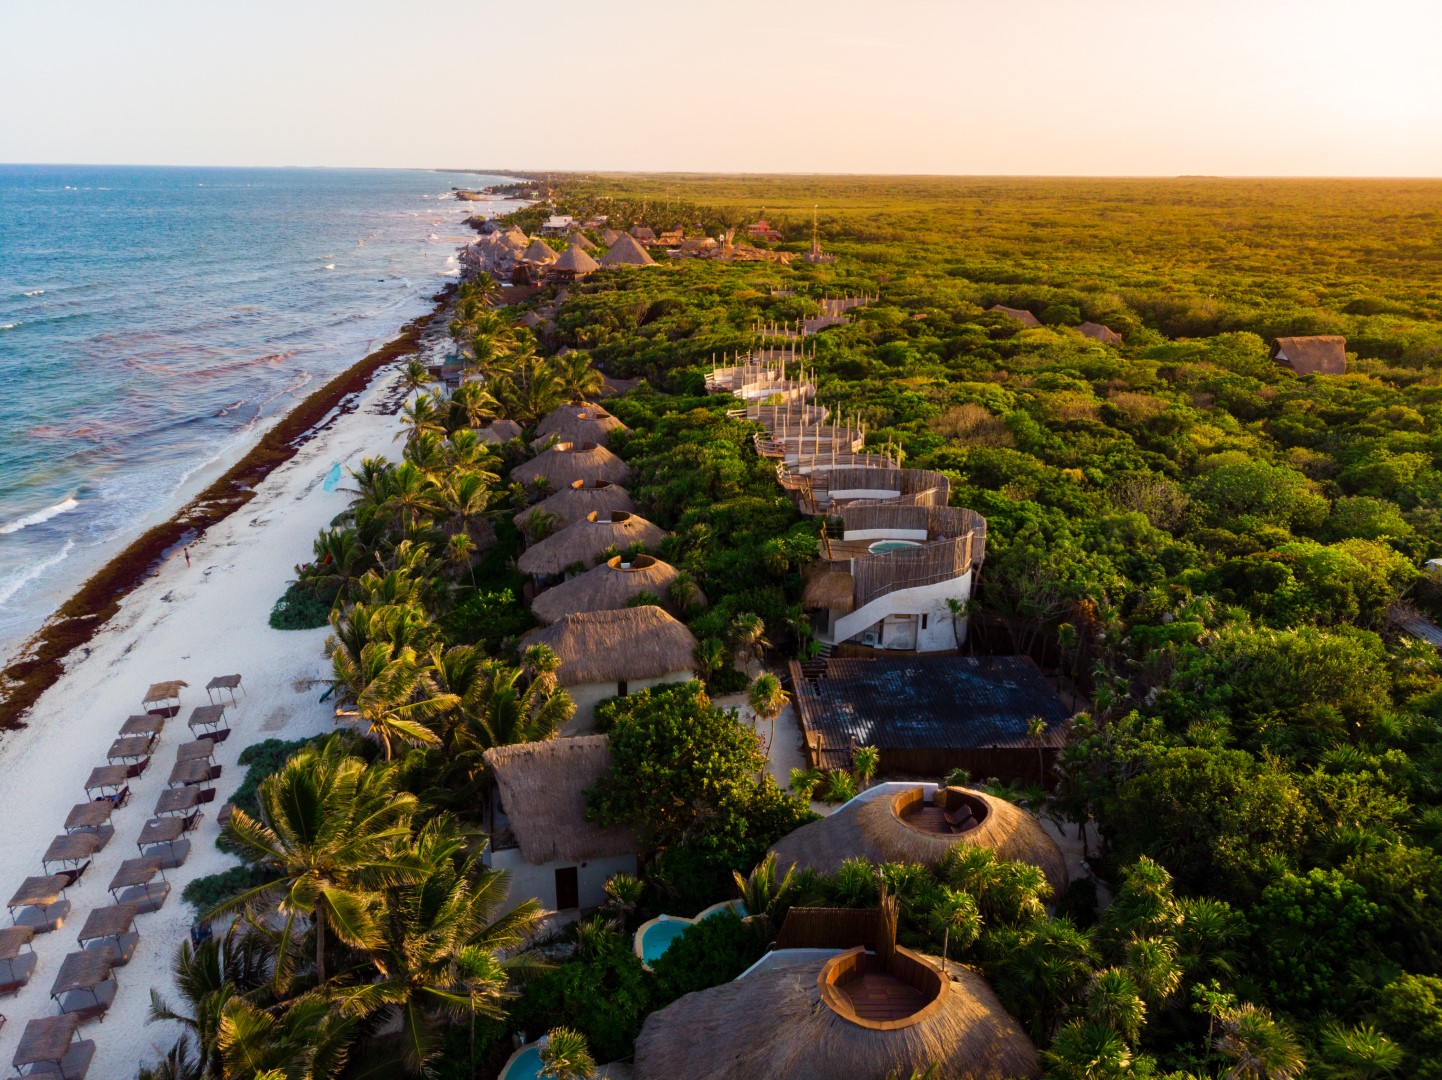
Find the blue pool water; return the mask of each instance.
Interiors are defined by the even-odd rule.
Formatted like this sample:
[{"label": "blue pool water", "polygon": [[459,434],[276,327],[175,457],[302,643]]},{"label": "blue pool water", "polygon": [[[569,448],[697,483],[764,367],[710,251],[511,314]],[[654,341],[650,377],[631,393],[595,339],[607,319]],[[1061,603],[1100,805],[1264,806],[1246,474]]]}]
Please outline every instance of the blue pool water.
[{"label": "blue pool water", "polygon": [[542,1064],[538,1045],[534,1044],[524,1048],[510,1062],[501,1074],[499,1080],[537,1080],[541,1075]]},{"label": "blue pool water", "polygon": [[645,931],[642,937],[642,951],[644,963],[650,964],[664,954],[674,941],[682,935],[692,924],[688,922],[667,920],[654,924]]},{"label": "blue pool water", "polygon": [[868,550],[873,554],[880,554],[919,547],[914,541],[903,541],[879,541],[870,545]]}]

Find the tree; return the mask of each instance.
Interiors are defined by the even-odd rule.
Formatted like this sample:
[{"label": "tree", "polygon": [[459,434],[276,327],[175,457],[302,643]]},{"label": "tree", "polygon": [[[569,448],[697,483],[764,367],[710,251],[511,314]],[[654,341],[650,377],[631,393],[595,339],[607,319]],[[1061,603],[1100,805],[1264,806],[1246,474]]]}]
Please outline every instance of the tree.
[{"label": "tree", "polygon": [[1073,1020],[1059,1029],[1050,1049],[1042,1054],[1049,1075],[1061,1080],[1121,1080],[1132,1075],[1132,1055],[1124,1038],[1107,1025],[1085,1020]]},{"label": "tree", "polygon": [[776,676],[768,672],[758,677],[753,683],[748,694],[748,703],[758,718],[769,722],[769,733],[764,752],[769,755],[772,751],[774,744],[776,719],[790,702],[790,696],[782,687]]},{"label": "tree", "polygon": [[1146,1015],[1146,1005],[1136,983],[1124,969],[1111,968],[1099,972],[1092,977],[1086,991],[1085,1008],[1087,1018],[1090,1022],[1104,1026],[1115,1032],[1129,1045],[1135,1046],[1140,1037]]},{"label": "tree", "polygon": [[348,1047],[357,1027],[352,1020],[339,1016],[326,1002],[315,998],[295,1000],[278,1012],[262,1009],[241,996],[228,1000],[221,1017],[218,1044],[226,1080],[329,1080],[338,1076],[346,1064]]},{"label": "tree", "polygon": [[1305,1061],[1299,1045],[1287,1027],[1275,1019],[1268,1010],[1248,1003],[1229,1010],[1220,1019],[1220,1030],[1214,1041],[1216,1050],[1233,1063],[1226,1080],[1292,1080],[1305,1072]]},{"label": "tree", "polygon": [[1327,1074],[1337,1080],[1376,1080],[1400,1074],[1405,1060],[1405,1054],[1402,1048],[1370,1024],[1359,1024],[1349,1028],[1334,1021],[1322,1029],[1321,1054],[1327,1068]]},{"label": "tree", "polygon": [[765,858],[754,867],[750,874],[743,877],[739,871],[733,871],[733,877],[749,921],[764,928],[767,940],[779,924],[781,915],[788,906],[793,890],[794,867],[789,867],[784,875],[778,878],[777,858],[774,852],[768,852]]},{"label": "tree", "polygon": [[1027,736],[1027,741],[1036,748],[1038,757],[1038,783],[1044,787],[1046,782],[1044,747],[1044,740],[1048,725],[1044,719],[1038,716],[1032,716],[1026,720]]},{"label": "tree", "polygon": [[540,1076],[552,1080],[586,1080],[594,1074],[596,1067],[584,1035],[569,1028],[558,1027],[550,1030],[543,1040],[540,1052],[541,1065]]},{"label": "tree", "polygon": [[396,743],[416,746],[439,743],[439,738],[425,721],[441,716],[459,703],[455,696],[438,691],[428,671],[409,646],[394,651],[390,645],[374,642],[363,647],[358,664],[344,648],[337,648],[332,655],[334,675],[354,700],[361,720],[367,725],[368,732],[380,742],[386,761],[391,760]]},{"label": "tree", "polygon": [[418,394],[415,398],[405,403],[401,408],[402,428],[394,438],[414,439],[426,433],[445,434],[444,418],[435,395],[427,394]]},{"label": "tree", "polygon": [[951,940],[954,935],[963,949],[969,947],[980,935],[982,923],[981,916],[975,900],[970,894],[943,887],[926,914],[926,920],[932,931],[941,933],[943,938],[943,974],[945,974]]},{"label": "tree", "polygon": [[583,352],[573,351],[566,355],[553,358],[552,364],[561,393],[573,404],[578,404],[594,398],[604,390],[605,381],[601,373],[592,366],[591,358]]},{"label": "tree", "polygon": [[434,381],[428,368],[420,361],[412,356],[401,369],[400,382],[403,392],[407,396],[423,389]]},{"label": "tree", "polygon": [[868,788],[880,765],[880,752],[876,746],[856,746],[852,752],[852,767],[856,777],[858,788],[862,790]]},{"label": "tree", "polygon": [[415,796],[398,790],[393,770],[370,766],[348,754],[340,737],[333,736],[320,745],[305,748],[259,786],[260,819],[256,820],[236,806],[223,832],[241,858],[274,874],[271,880],[221,905],[211,914],[276,906],[283,919],[275,968],[276,989],[286,986],[298,919],[308,919],[315,934],[315,981],[323,986],[327,980],[326,931],[353,948],[375,948],[381,940],[375,917],[376,889],[383,882],[403,880],[415,872],[415,863],[402,851],[410,838],[410,821],[418,806]]}]

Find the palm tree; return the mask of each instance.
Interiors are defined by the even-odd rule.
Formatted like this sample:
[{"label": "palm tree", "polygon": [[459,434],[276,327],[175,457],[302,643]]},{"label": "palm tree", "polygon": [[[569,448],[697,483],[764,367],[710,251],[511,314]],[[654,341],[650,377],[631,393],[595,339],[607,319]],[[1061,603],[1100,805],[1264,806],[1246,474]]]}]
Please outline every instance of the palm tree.
[{"label": "palm tree", "polygon": [[498,376],[492,381],[493,393],[506,415],[525,426],[529,426],[562,404],[563,396],[559,379],[549,363],[535,355],[533,346],[528,342],[513,349],[509,358],[513,365],[512,370]]},{"label": "palm tree", "polygon": [[770,754],[774,744],[776,718],[790,702],[790,697],[774,674],[768,672],[760,676],[753,682],[748,695],[748,703],[758,718],[769,721],[770,730],[765,753]]},{"label": "palm tree", "polygon": [[1146,1005],[1134,980],[1126,971],[1111,967],[1093,976],[1087,990],[1085,1007],[1088,1021],[1108,1027],[1114,1031],[1129,1045],[1135,1045],[1140,1037],[1146,1014]]},{"label": "palm tree", "polygon": [[438,400],[433,394],[418,394],[414,399],[405,403],[401,408],[402,430],[396,434],[395,438],[416,438],[427,432],[445,434],[445,428],[442,413],[437,404]]},{"label": "palm tree", "polygon": [[852,766],[857,782],[858,788],[864,790],[870,786],[870,781],[877,772],[880,762],[880,757],[878,748],[874,746],[856,746],[852,752]]},{"label": "palm tree", "polygon": [[455,570],[457,577],[466,570],[471,570],[471,586],[475,587],[473,559],[475,548],[475,543],[467,533],[461,532],[451,536],[447,542],[447,559]]},{"label": "palm tree", "polygon": [[348,596],[353,585],[369,568],[372,558],[362,544],[355,530],[350,528],[321,530],[313,544],[313,562],[303,567],[297,567],[297,578],[324,593],[332,592],[343,597]]},{"label": "palm tree", "polygon": [[382,745],[385,761],[391,761],[395,744],[419,745],[438,744],[439,738],[424,721],[444,714],[458,704],[456,696],[439,691],[432,680],[427,667],[419,662],[415,651],[408,646],[396,651],[386,643],[374,642],[362,648],[358,664],[343,647],[331,653],[335,680],[347,687],[368,730]]},{"label": "palm tree", "polygon": [[423,389],[434,381],[426,366],[416,358],[412,357],[406,362],[401,371],[400,381],[404,394],[408,396]]},{"label": "palm tree", "polygon": [[375,887],[402,879],[414,872],[414,862],[403,852],[410,839],[410,821],[418,806],[415,796],[399,790],[393,770],[370,766],[348,754],[340,737],[333,736],[320,745],[307,747],[288,760],[279,772],[265,779],[258,789],[259,820],[236,806],[223,832],[242,859],[271,873],[271,880],[221,905],[211,915],[276,905],[284,921],[280,931],[274,981],[283,990],[298,918],[309,919],[315,933],[315,972],[318,985],[326,983],[326,931],[355,948],[374,948],[382,942],[374,916]]},{"label": "palm tree", "polygon": [[407,461],[396,467],[391,476],[389,496],[385,506],[403,528],[408,528],[412,521],[434,512],[438,487],[434,480],[424,471],[411,462]]},{"label": "palm tree", "polygon": [[1176,959],[1176,945],[1168,938],[1135,938],[1126,944],[1124,951],[1127,967],[1145,999],[1153,1005],[1160,1006],[1166,1003],[1181,986],[1182,970]]},{"label": "palm tree", "polygon": [[1305,1072],[1305,1059],[1295,1038],[1287,1027],[1275,1019],[1267,1009],[1247,1003],[1225,1011],[1220,1018],[1220,1031],[1213,1042],[1217,1051],[1234,1063],[1226,1075],[1227,1080],[1292,1080]]},{"label": "palm tree", "polygon": [[634,875],[621,872],[608,877],[603,886],[607,898],[602,907],[612,915],[618,926],[624,928],[636,912],[644,896],[646,886],[642,880]]},{"label": "palm tree", "polygon": [[356,1030],[355,1021],[338,1015],[324,1000],[299,998],[277,1013],[265,1010],[238,996],[227,1002],[221,1020],[218,1043],[226,1080],[329,1080],[338,1076],[346,1064],[349,1044]]},{"label": "palm tree", "polygon": [[539,1075],[550,1080],[587,1080],[595,1074],[596,1065],[591,1055],[585,1036],[570,1028],[558,1027],[552,1029],[544,1038],[539,1052],[542,1066]]},{"label": "palm tree", "polygon": [[943,974],[945,974],[951,936],[956,935],[963,948],[969,947],[981,933],[982,921],[975,899],[967,893],[943,887],[939,895],[927,912],[926,919],[933,932],[940,932],[943,936]]},{"label": "palm tree", "polygon": [[446,426],[451,434],[465,427],[478,427],[494,418],[499,405],[493,396],[480,384],[468,381],[456,388],[451,394],[449,400],[449,417]]},{"label": "palm tree", "polygon": [[1026,720],[1027,736],[1027,741],[1036,748],[1038,756],[1038,782],[1044,787],[1046,782],[1044,752],[1044,739],[1048,724],[1042,717],[1032,716]]},{"label": "palm tree", "polygon": [[1398,1074],[1404,1063],[1405,1053],[1401,1047],[1370,1024],[1361,1024],[1348,1028],[1334,1021],[1323,1028],[1321,1042],[1322,1055],[1328,1064],[1328,1075],[1341,1080],[1378,1080]]},{"label": "palm tree", "polygon": [[779,923],[784,907],[788,905],[792,894],[795,869],[793,864],[778,880],[776,853],[768,852],[764,859],[754,867],[751,873],[744,877],[737,871],[733,871],[733,877],[747,914],[747,919],[763,926],[768,940],[771,932]]},{"label": "palm tree", "polygon": [[731,636],[736,648],[742,659],[742,670],[768,648],[770,644],[765,637],[765,622],[761,617],[749,612],[744,612],[737,615],[733,620],[731,628]]},{"label": "palm tree", "polygon": [[443,815],[428,822],[415,836],[414,857],[421,872],[384,890],[378,918],[378,940],[368,952],[379,976],[360,985],[334,989],[325,995],[344,1016],[386,1024],[399,1023],[400,1058],[407,1073],[424,1073],[442,1046],[442,1029],[447,1023],[477,1016],[501,1018],[513,981],[529,976],[543,966],[525,947],[546,915],[538,901],[529,900],[501,914],[509,889],[509,875],[483,867],[478,854],[465,855],[471,839]]},{"label": "palm tree", "polygon": [[700,591],[692,575],[684,569],[677,572],[667,589],[669,598],[681,612],[685,612],[697,602],[700,596]]},{"label": "palm tree", "polygon": [[1095,954],[1088,935],[1064,919],[1044,920],[1027,928],[993,930],[988,935],[987,954],[1006,958],[995,970],[995,987],[1004,1004],[1013,1015],[1028,1018],[1028,1030],[1036,1041],[1045,1041],[1051,1036],[1060,1018],[1071,1009],[1084,989],[1092,973]]},{"label": "palm tree", "polygon": [[1132,1075],[1132,1054],[1123,1038],[1107,1026],[1090,1021],[1074,1020],[1059,1029],[1050,1050],[1044,1051],[1042,1056],[1048,1070],[1046,1075],[1062,1080],[1121,1080]]},{"label": "palm tree", "polygon": [[591,359],[586,353],[574,351],[566,355],[553,358],[551,363],[557,378],[560,390],[570,403],[579,404],[595,397],[601,393],[605,385],[604,377],[592,365]]},{"label": "palm tree", "polygon": [[451,528],[458,528],[477,540],[475,524],[483,520],[494,496],[493,484],[498,480],[495,474],[472,468],[457,471],[437,488],[433,504],[438,512],[445,515]]}]

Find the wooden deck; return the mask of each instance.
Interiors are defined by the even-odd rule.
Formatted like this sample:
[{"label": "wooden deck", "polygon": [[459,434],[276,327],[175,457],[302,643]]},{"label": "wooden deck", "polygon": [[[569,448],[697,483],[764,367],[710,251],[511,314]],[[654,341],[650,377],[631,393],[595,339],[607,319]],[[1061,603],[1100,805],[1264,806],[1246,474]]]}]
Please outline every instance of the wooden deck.
[{"label": "wooden deck", "polygon": [[901,1020],[914,1014],[927,1003],[922,993],[907,983],[887,973],[867,972],[837,988],[848,998],[855,1013],[860,1018],[879,1022]]}]

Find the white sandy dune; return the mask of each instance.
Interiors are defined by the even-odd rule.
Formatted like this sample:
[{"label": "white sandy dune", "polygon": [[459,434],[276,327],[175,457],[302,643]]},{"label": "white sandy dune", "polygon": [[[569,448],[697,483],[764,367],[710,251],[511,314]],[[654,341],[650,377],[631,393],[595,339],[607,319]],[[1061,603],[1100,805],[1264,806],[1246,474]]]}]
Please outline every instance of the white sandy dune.
[{"label": "white sandy dune", "polygon": [[354,413],[342,415],[263,482],[254,499],[192,546],[190,567],[179,552],[128,600],[92,643],[89,655],[72,656],[66,675],[39,700],[26,730],[0,735],[0,894],[8,901],[25,877],[42,873],[41,856],[75,804],[87,799],[83,786],[92,768],[106,763],[106,752],[128,715],[142,712],[141,700],[150,683],[173,678],[188,681],[180,715],[167,724],[147,773],[133,782],[130,803],[113,814],[114,837],[68,896],[74,908],[60,930],[34,938],[38,965],[29,986],[0,1002],[7,1021],[0,1031],[0,1071],[7,1073],[26,1021],[58,1011],[49,993],[65,955],[77,948],[76,936],[92,908],[112,903],[106,887],[122,861],[139,855],[135,842],[166,784],[179,745],[191,738],[185,722],[192,707],[207,703],[205,684],[215,675],[241,673],[245,693],[231,713],[232,735],[217,748],[224,770],[183,867],[164,872],[173,889],[162,910],[137,917],[140,941],[131,963],[116,970],[118,993],[106,1018],[82,1025],[81,1036],[98,1044],[90,1078],[127,1080],[177,1039],[178,1025],[146,1023],[150,988],[174,998],[169,966],[194,917],[179,895],[187,882],[235,863],[215,848],[217,810],[244,777],[235,760],[246,745],[269,738],[295,739],[331,729],[330,703],[320,704],[329,667],[321,649],[327,631],[280,632],[269,628],[266,616],[300,562],[310,559],[312,539],[352,498],[345,490],[323,491],[323,478],[336,462],[345,469],[374,454],[398,455],[397,419],[378,410],[395,386],[395,374],[386,371],[372,384]]}]

